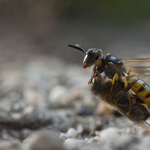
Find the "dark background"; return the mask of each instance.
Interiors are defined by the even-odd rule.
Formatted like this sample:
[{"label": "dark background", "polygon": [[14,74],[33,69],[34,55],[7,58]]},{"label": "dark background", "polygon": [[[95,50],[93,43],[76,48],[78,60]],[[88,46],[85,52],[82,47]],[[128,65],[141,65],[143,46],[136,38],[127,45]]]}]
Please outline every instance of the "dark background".
[{"label": "dark background", "polygon": [[146,0],[138,0],[134,1],[126,0],[104,0],[106,1],[96,0],[91,1],[89,0],[84,1],[74,0],[12,0],[14,1],[6,0],[0,0],[0,55],[1,61],[21,59],[26,61],[30,57],[39,55],[57,57],[66,61],[75,63],[79,62],[81,64],[83,57],[81,53],[66,46],[67,43],[73,44],[77,43],[87,48],[91,48],[95,47],[100,48],[104,51],[104,54],[109,53],[116,55],[119,57],[149,57],[150,53],[149,46],[150,48],[150,1]]}]

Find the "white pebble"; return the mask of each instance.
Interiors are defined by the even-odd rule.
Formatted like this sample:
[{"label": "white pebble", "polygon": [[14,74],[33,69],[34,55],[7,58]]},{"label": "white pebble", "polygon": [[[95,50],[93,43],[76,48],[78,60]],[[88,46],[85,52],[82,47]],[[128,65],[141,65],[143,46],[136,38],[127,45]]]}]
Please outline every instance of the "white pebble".
[{"label": "white pebble", "polygon": [[140,143],[138,147],[138,150],[149,150],[150,148],[150,136],[146,136],[144,137],[143,137],[139,143]]},{"label": "white pebble", "polygon": [[64,133],[60,133],[60,136],[59,136],[62,141],[64,141],[70,137],[70,136]]},{"label": "white pebble", "polygon": [[41,130],[43,131],[39,131],[30,135],[27,139],[24,140],[24,145],[26,150],[36,150],[34,149],[43,150],[64,150],[63,144],[62,143],[58,135],[53,131],[45,130]]},{"label": "white pebble", "polygon": [[82,146],[83,145],[87,144],[88,143],[84,140],[72,139],[68,139],[64,142],[64,146],[68,149],[77,149],[77,148]]},{"label": "white pebble", "polygon": [[65,98],[67,94],[68,96],[68,91],[64,86],[58,85],[60,86],[57,86],[51,90],[50,94],[49,95],[49,103],[55,105],[63,103],[64,99],[64,96]]},{"label": "white pebble", "polygon": [[24,108],[23,113],[24,115],[28,115],[32,113],[34,111],[34,107],[32,106],[28,106]]},{"label": "white pebble", "polygon": [[43,95],[43,94],[33,90],[27,89],[24,91],[24,97],[26,101],[27,104],[30,105],[34,105],[32,106],[37,105],[38,105],[39,102],[42,101],[44,96]]},{"label": "white pebble", "polygon": [[19,113],[12,113],[11,115],[12,119],[17,120],[19,120],[21,118],[21,114]]},{"label": "white pebble", "polygon": [[75,138],[77,137],[78,133],[74,128],[69,128],[67,132],[67,135],[72,137]]},{"label": "white pebble", "polygon": [[78,125],[77,130],[77,131],[80,135],[82,133],[84,129],[82,125]]},{"label": "white pebble", "polygon": [[127,135],[123,135],[119,136],[120,137],[116,140],[114,137],[113,141],[114,139],[114,145],[119,146],[120,145],[125,146],[129,144],[133,141],[134,137],[134,136],[126,134]]},{"label": "white pebble", "polygon": [[115,139],[119,138],[119,130],[116,128],[110,127],[112,128],[108,128],[101,131],[99,135],[101,140],[112,139],[117,138]]}]

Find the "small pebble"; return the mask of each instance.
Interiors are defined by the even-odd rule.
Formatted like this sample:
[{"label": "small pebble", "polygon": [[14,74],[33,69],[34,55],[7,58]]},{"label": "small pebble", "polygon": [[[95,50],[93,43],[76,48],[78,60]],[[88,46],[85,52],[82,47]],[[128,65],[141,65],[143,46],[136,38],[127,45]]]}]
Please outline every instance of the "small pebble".
[{"label": "small pebble", "polygon": [[97,143],[98,142],[95,138],[94,136],[94,138],[90,138],[87,143],[89,144],[92,143]]},{"label": "small pebble", "polygon": [[49,103],[49,107],[59,107],[63,105],[67,104],[68,97],[67,97],[69,94],[68,89],[64,86],[59,85],[55,87],[51,90],[51,91],[49,95],[48,101]]},{"label": "small pebble", "polygon": [[60,133],[60,137],[59,135],[60,138],[63,142],[67,139],[71,137],[67,134],[65,133]]},{"label": "small pebble", "polygon": [[12,119],[17,120],[19,120],[21,117],[21,113],[12,113],[11,115]]},{"label": "small pebble", "polygon": [[89,106],[83,105],[82,107],[81,105],[81,109],[80,107],[78,111],[77,109],[77,115],[84,116],[82,115],[88,116],[89,115],[93,115],[94,113],[94,109],[90,108]]},{"label": "small pebble", "polygon": [[30,106],[25,107],[23,111],[24,116],[25,115],[29,115],[34,111],[34,107],[29,105]]},{"label": "small pebble", "polygon": [[95,139],[96,141],[100,141],[100,137],[96,136]]},{"label": "small pebble", "polygon": [[18,140],[14,140],[10,142],[5,141],[1,141],[0,144],[0,150],[22,150],[20,142]]},{"label": "small pebble", "polygon": [[136,142],[136,137],[132,136],[134,135],[130,135],[124,134],[126,135],[120,135],[119,138],[115,138],[114,136],[113,142],[116,147],[122,146],[123,147],[127,147],[125,146],[130,145],[130,143],[132,143]]},{"label": "small pebble", "polygon": [[77,131],[80,135],[82,133],[84,129],[82,125],[78,125],[77,127]]},{"label": "small pebble", "polygon": [[140,141],[139,140],[137,145],[136,143],[136,146],[137,150],[149,150],[150,148],[150,136],[144,136],[146,137],[142,137]]},{"label": "small pebble", "polygon": [[147,129],[142,129],[139,131],[139,135],[142,137],[148,135],[150,135],[150,131]]},{"label": "small pebble", "polygon": [[119,138],[119,129],[111,127],[106,129],[105,129],[100,132],[99,136],[101,140],[114,139],[115,137],[115,139]]},{"label": "small pebble", "polygon": [[46,130],[42,130],[42,131],[37,132],[33,134],[28,138],[25,140],[24,141],[25,147],[26,149],[24,150],[38,150],[36,149],[41,150],[64,150],[64,148],[62,143],[58,135],[53,131]]},{"label": "small pebble", "polygon": [[77,138],[78,134],[78,132],[73,128],[69,128],[66,134],[69,136],[74,137],[72,138]]},{"label": "small pebble", "polygon": [[68,149],[71,150],[78,149],[78,148],[83,146],[81,145],[84,145],[88,143],[84,140],[72,139],[68,139],[64,142],[64,146]]},{"label": "small pebble", "polygon": [[21,133],[23,137],[23,138],[27,138],[32,132],[32,130],[26,128],[22,130]]},{"label": "small pebble", "polygon": [[36,106],[37,106],[39,102],[43,100],[43,93],[39,93],[38,91],[30,90],[32,89],[28,89],[24,91],[24,97],[26,101],[27,104],[33,106],[31,105]]},{"label": "small pebble", "polygon": [[77,128],[77,132],[80,136],[85,137],[89,135],[90,134],[90,130],[88,126],[86,125],[82,126],[84,125],[78,125]]}]

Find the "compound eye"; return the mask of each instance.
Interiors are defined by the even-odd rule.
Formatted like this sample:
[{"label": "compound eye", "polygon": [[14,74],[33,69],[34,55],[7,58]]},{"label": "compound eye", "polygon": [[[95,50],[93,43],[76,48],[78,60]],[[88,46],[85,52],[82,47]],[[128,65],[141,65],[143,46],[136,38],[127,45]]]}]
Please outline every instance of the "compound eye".
[{"label": "compound eye", "polygon": [[84,58],[83,65],[84,68],[88,67],[96,63],[96,62],[100,56],[100,51],[98,50],[89,50],[85,56]]}]

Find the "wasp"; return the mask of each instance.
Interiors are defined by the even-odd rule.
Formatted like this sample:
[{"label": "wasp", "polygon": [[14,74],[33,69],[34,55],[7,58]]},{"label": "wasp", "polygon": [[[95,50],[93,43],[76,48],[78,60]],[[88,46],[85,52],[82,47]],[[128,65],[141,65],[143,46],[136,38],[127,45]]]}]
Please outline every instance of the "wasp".
[{"label": "wasp", "polygon": [[[126,69],[124,65],[121,60],[120,60],[115,56],[108,53],[106,54],[108,55],[104,56],[102,50],[100,49],[94,48],[86,50],[85,48],[77,44],[76,45],[72,45],[68,44],[68,46],[79,50],[83,52],[85,55],[83,62],[83,68],[86,68],[92,66],[90,65],[94,65],[90,80],[88,82],[89,85],[92,81],[93,77],[97,74],[99,74],[104,72],[105,76],[112,80],[112,86],[106,99],[104,100],[106,101],[110,98],[113,90],[114,85],[115,87],[115,82],[118,80],[122,81],[122,77],[124,77],[126,72]],[[126,88],[127,84],[126,78],[123,78],[124,85]],[[127,92],[129,100],[130,103],[130,97],[128,92]],[[131,108],[131,102],[130,104],[130,109],[128,113],[129,115]]]},{"label": "wasp", "polygon": [[[94,65],[90,80],[89,81],[91,91],[105,102],[111,106],[116,109],[123,115],[132,121],[138,123],[136,124],[148,126],[150,125],[145,121],[150,115],[149,110],[142,104],[147,104],[149,107],[149,104],[150,100],[146,98],[148,98],[150,93],[148,89],[148,86],[143,80],[144,84],[140,85],[142,80],[136,77],[137,76],[132,76],[130,72],[126,73],[126,69],[122,61],[115,56],[107,54],[106,56],[103,55],[102,50],[98,49],[89,49],[87,50],[79,45],[71,45],[69,44],[68,46],[79,50],[83,52],[85,55],[83,62],[83,68],[86,68],[92,65]],[[140,87],[141,86],[141,93],[140,92],[140,91],[135,91],[133,87],[137,87],[135,86]],[[128,91],[131,89],[135,94],[133,95],[129,95]],[[143,91],[145,91],[148,93],[146,96]],[[126,60],[126,62],[131,62],[131,59],[130,61]],[[145,101],[142,96],[145,96]],[[104,75],[102,76],[103,71]]]}]

